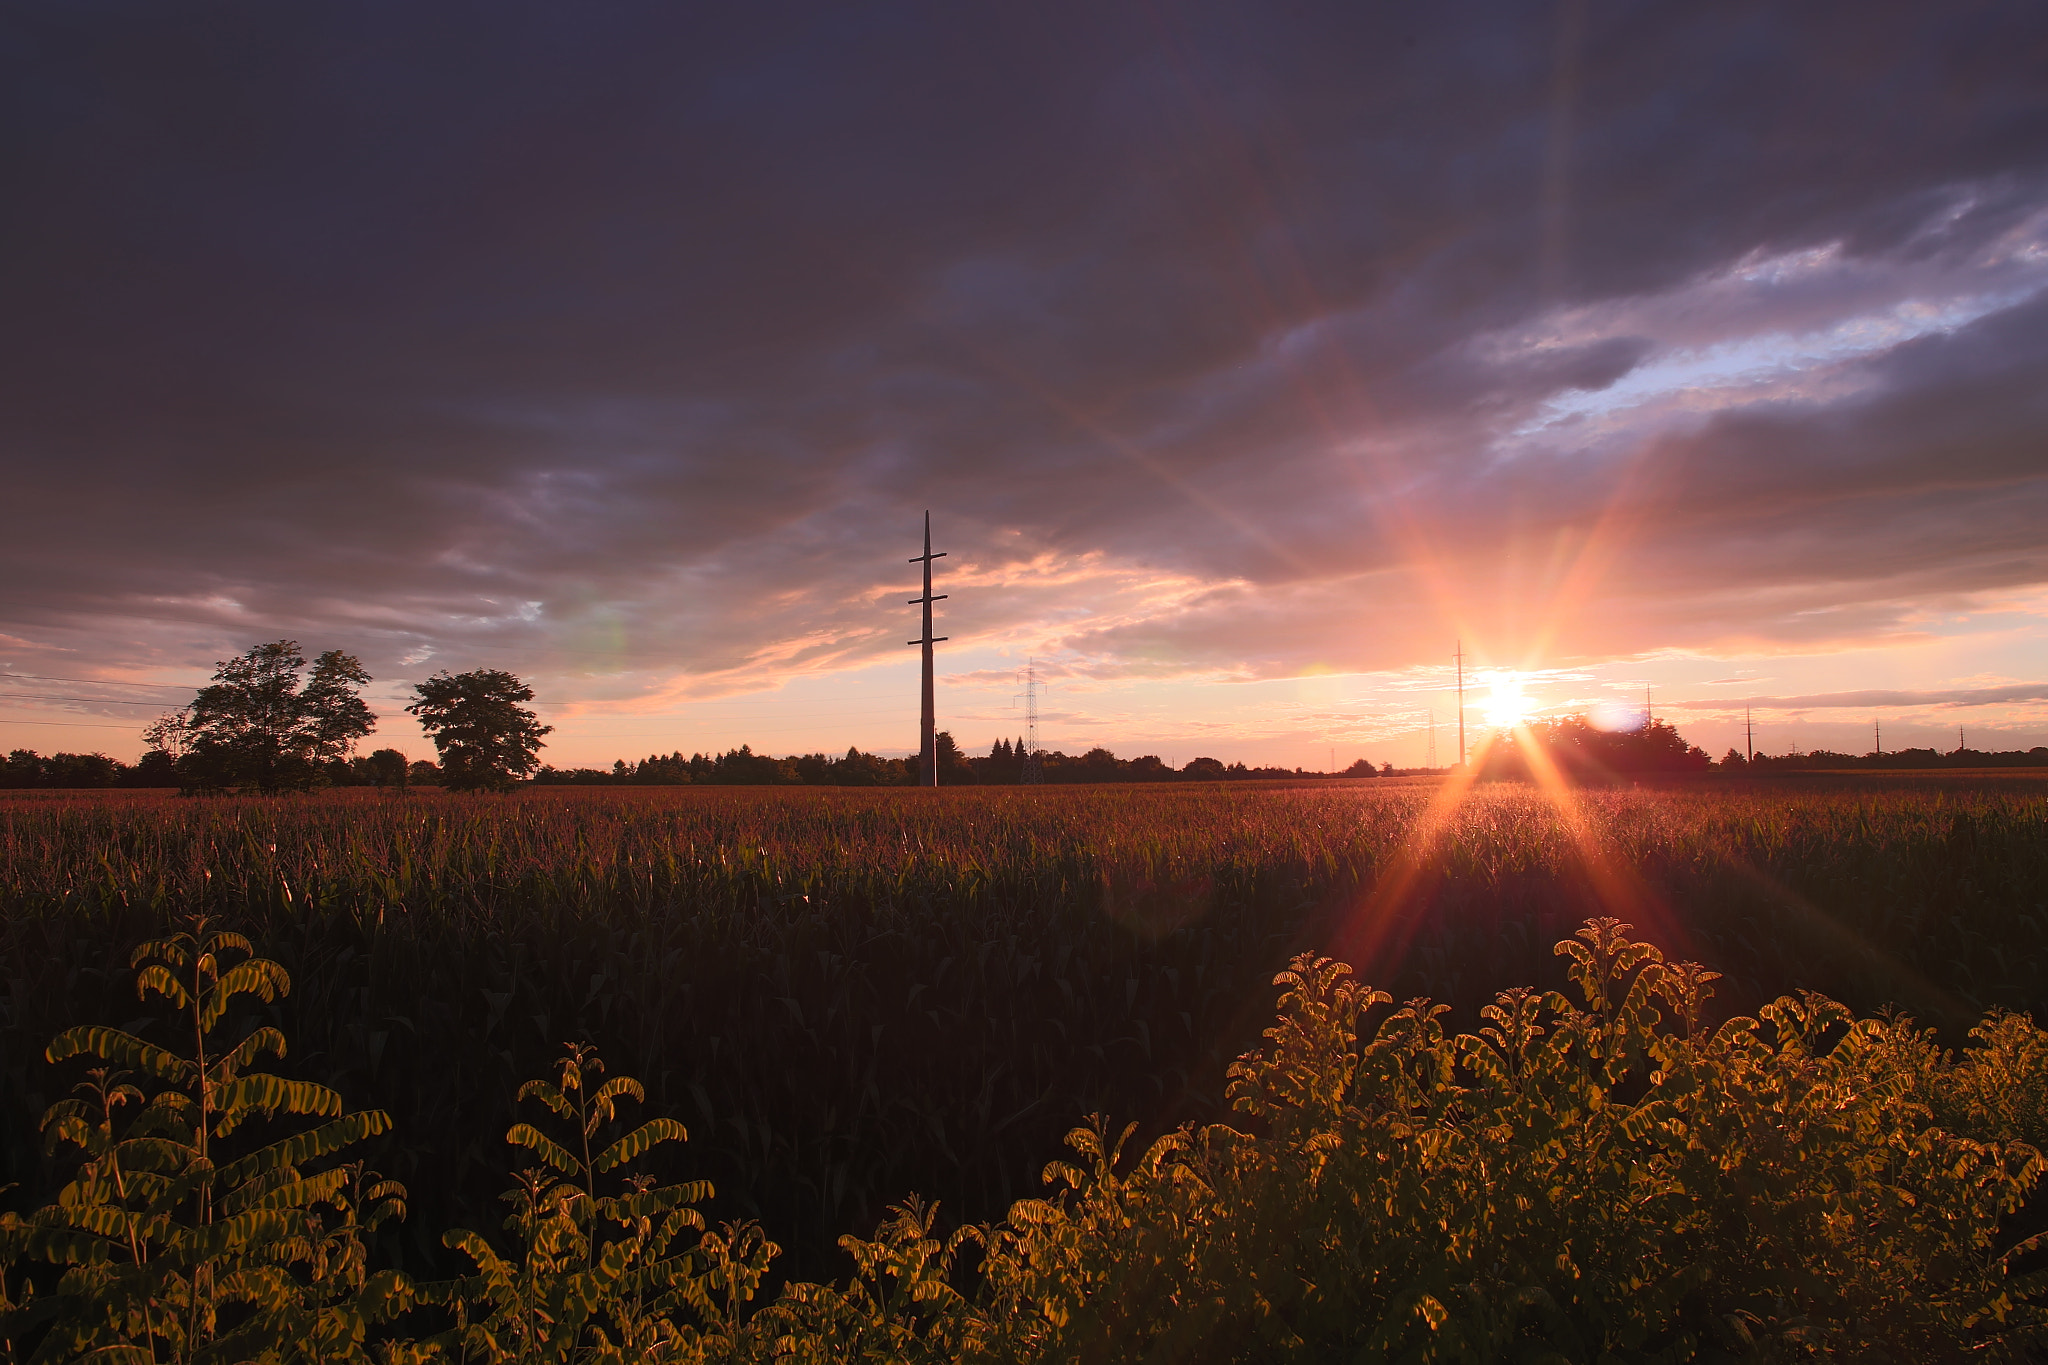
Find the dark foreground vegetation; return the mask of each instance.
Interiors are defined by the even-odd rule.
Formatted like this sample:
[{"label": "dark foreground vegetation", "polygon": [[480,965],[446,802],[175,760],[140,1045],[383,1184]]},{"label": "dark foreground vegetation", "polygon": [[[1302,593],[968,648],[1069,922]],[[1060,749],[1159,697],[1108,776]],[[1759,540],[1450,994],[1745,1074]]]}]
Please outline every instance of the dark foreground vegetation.
[{"label": "dark foreground vegetation", "polygon": [[761,1293],[779,1250],[754,1223],[708,1228],[698,1207],[713,1190],[635,1169],[688,1135],[674,1119],[626,1120],[646,1091],[580,1044],[517,1092],[530,1111],[503,1139],[520,1160],[497,1235],[457,1227],[441,1237],[464,1271],[441,1281],[374,1264],[378,1231],[406,1217],[406,1188],[347,1157],[392,1125],[382,1111],[347,1111],[335,1090],[258,1069],[287,1052],[284,1035],[236,1008],[289,995],[285,970],[202,919],[133,953],[139,996],[160,999],[186,1053],[104,1025],[68,1028],[45,1051],[51,1063],[99,1062],[41,1122],[71,1176],[53,1204],[0,1218],[0,1350],[12,1359],[132,1361],[1091,1361],[2019,1359],[2048,1337],[2043,1275],[2019,1270],[2035,1246],[2002,1230],[2048,1167],[2035,1144],[2048,1112],[2048,1035],[2015,1015],[1989,1015],[1956,1060],[1904,1019],[1864,1019],[1811,991],[1709,1027],[1715,973],[1628,937],[1629,924],[1599,917],[1559,944],[1578,998],[1520,987],[1497,993],[1477,1033],[1447,1034],[1441,1006],[1369,989],[1345,965],[1304,953],[1279,975],[1279,1017],[1228,1073],[1229,1121],[1182,1125],[1140,1150],[1097,1116],[1067,1135],[1073,1158],[1045,1167],[1046,1196],[1016,1201],[1002,1222],[940,1230],[933,1206],[907,1198],[868,1239],[849,1234],[850,1276]]},{"label": "dark foreground vegetation", "polygon": [[[480,1270],[447,1228],[480,1229],[515,1266],[543,1239],[566,1276],[588,1241],[650,1236],[664,1222],[605,1224],[595,1200],[525,1182],[525,1232],[500,1234],[508,1169],[547,1165],[503,1136],[543,1115],[514,1095],[577,1041],[646,1086],[635,1115],[680,1120],[691,1139],[651,1150],[658,1190],[709,1179],[690,1199],[714,1225],[756,1218],[781,1257],[737,1229],[679,1269],[730,1288],[765,1274],[761,1299],[708,1317],[709,1287],[663,1319],[712,1335],[687,1349],[767,1351],[770,1326],[818,1357],[848,1358],[856,1328],[897,1354],[1129,1358],[1397,1357],[1424,1344],[1479,1360],[1482,1338],[1555,1341],[1568,1359],[1766,1344],[1912,1342],[1896,1359],[1932,1359],[2031,1320],[1999,1263],[2034,1214],[2000,1214],[2033,1187],[2031,1152],[1953,1144],[2040,1138],[2038,1034],[1986,1008],[2039,1009],[2048,971],[2048,793],[2027,778],[1989,787],[1928,780],[1594,792],[1563,812],[1526,787],[1486,787],[1433,824],[1430,783],[949,792],[529,792],[507,800],[347,793],[287,800],[13,797],[3,810],[4,1142],[16,1210],[47,1208],[73,1169],[35,1130],[85,1065],[45,1062],[49,1038],[80,1022],[122,1024],[167,1047],[136,1001],[127,948],[202,910],[247,933],[292,976],[291,994],[222,1017],[231,1037],[268,1022],[293,1043],[275,1070],[390,1115],[390,1129],[337,1152],[408,1186],[408,1217],[363,1224],[361,1264],[428,1285]],[[1671,957],[1726,971],[1688,1023],[1683,972],[1656,966],[1638,992],[1659,1017],[1575,996],[1550,948],[1596,910],[1620,911]],[[1314,1018],[1230,1082],[1228,1068],[1273,1022],[1272,976],[1305,949],[1348,961],[1398,999],[1432,994],[1452,1012],[1374,1006],[1311,961],[1298,964],[1282,1018]],[[1101,1111],[1111,1147],[1125,1118],[1141,1123],[1114,1174],[1083,1151],[1065,1206],[1039,1205],[1038,1173],[1080,1116]],[[1956,1047],[1981,1023],[1988,1045],[1947,1063],[1911,1025],[1867,1015],[1895,1002]],[[429,1338],[454,1308],[446,1295],[375,1331]],[[847,1284],[840,1234],[875,1227],[865,1289]],[[1803,987],[1842,999],[1864,1024],[1796,994]],[[1007,1215],[1008,1230],[946,1232]]]}]

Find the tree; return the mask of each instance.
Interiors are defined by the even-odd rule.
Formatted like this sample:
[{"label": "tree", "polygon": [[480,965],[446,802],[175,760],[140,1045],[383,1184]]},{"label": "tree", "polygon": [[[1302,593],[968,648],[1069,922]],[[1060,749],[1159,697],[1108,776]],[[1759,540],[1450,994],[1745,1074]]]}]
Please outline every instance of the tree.
[{"label": "tree", "polygon": [[941,784],[946,786],[973,785],[977,780],[975,772],[949,731],[939,731],[934,738]]},{"label": "tree", "polygon": [[182,720],[166,716],[144,733],[158,748],[168,748],[178,729],[189,749],[181,765],[197,787],[253,786],[264,792],[310,789],[325,782],[324,763],[346,756],[355,741],[375,729],[376,717],[359,695],[359,689],[372,680],[355,657],[334,649],[318,656],[302,689],[299,677],[307,664],[298,641],[284,640],[251,648],[245,654],[219,664],[214,684],[200,691]]},{"label": "tree", "polygon": [[375,786],[381,789],[389,787],[402,791],[408,786],[409,764],[405,755],[398,750],[386,748],[373,751],[366,763],[366,770]]},{"label": "tree", "polygon": [[498,670],[477,670],[457,675],[444,671],[414,686],[420,700],[405,708],[432,738],[440,754],[443,785],[456,791],[505,790],[538,768],[537,752],[552,727],[540,725],[534,713],[521,704],[532,700],[534,691],[513,674]]}]

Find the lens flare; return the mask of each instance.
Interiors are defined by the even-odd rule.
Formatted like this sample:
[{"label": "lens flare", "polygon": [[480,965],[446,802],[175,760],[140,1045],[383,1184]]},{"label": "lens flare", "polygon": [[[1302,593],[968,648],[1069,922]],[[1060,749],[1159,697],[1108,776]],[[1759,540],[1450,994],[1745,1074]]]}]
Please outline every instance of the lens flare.
[{"label": "lens flare", "polygon": [[1485,707],[1486,722],[1495,730],[1511,730],[1521,726],[1527,720],[1531,710],[1531,702],[1523,693],[1524,679],[1521,674],[1511,671],[1502,671],[1492,677],[1490,697]]}]

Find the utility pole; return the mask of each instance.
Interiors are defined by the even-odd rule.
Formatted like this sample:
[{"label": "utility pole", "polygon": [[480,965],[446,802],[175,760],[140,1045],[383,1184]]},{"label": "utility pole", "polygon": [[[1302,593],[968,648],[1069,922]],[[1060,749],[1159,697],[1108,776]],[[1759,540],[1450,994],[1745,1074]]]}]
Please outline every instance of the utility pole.
[{"label": "utility pole", "polygon": [[1875,756],[1882,757],[1883,753],[1881,739],[1881,724],[1875,717],[1873,721],[1874,743]]},{"label": "utility pole", "polygon": [[1645,683],[1645,731],[1649,729],[1653,722],[1653,715],[1651,699],[1652,693],[1651,684]]},{"label": "utility pole", "polygon": [[1458,729],[1459,766],[1463,768],[1466,758],[1465,713],[1463,698],[1462,667],[1462,639],[1457,641],[1454,657],[1457,669]]},{"label": "utility pole", "polygon": [[1753,727],[1750,708],[1745,707],[1746,762],[1754,763],[1754,748]]},{"label": "utility pole", "polygon": [[1043,784],[1043,766],[1040,754],[1038,698],[1038,680],[1035,672],[1035,657],[1029,660],[1025,672],[1025,690],[1027,738],[1020,776],[1020,783],[1028,785]]},{"label": "utility pole", "polygon": [[922,606],[922,638],[906,643],[922,646],[921,711],[921,741],[918,786],[938,787],[938,772],[935,739],[935,714],[933,668],[933,645],[949,637],[933,637],[932,603],[948,596],[932,594],[931,562],[945,553],[932,553],[928,510],[924,525],[924,554],[907,562],[923,564],[923,595],[919,598],[909,599],[910,604]]}]

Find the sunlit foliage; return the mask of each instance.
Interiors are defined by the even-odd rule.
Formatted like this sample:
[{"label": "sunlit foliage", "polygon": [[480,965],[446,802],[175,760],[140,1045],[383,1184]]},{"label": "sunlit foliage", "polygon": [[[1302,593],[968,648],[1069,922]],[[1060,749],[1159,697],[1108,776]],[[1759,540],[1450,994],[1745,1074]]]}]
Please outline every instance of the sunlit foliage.
[{"label": "sunlit foliage", "polygon": [[96,1060],[71,1097],[50,1106],[41,1126],[52,1153],[72,1152],[75,1164],[55,1203],[4,1227],[10,1253],[65,1267],[53,1290],[39,1299],[24,1289],[8,1335],[39,1327],[38,1357],[177,1363],[258,1358],[291,1346],[333,1360],[363,1357],[366,1330],[404,1305],[407,1284],[392,1271],[369,1272],[363,1237],[403,1211],[404,1190],[332,1155],[390,1127],[382,1111],[347,1113],[334,1090],[255,1069],[261,1060],[285,1055],[284,1035],[266,1025],[223,1039],[241,998],[272,1002],[289,992],[289,977],[276,963],[253,955],[248,939],[199,919],[186,931],[140,945],[132,956],[137,994],[167,1004],[190,1049],[182,1054],[122,1029],[89,1024],[68,1029],[49,1045],[48,1061]]},{"label": "sunlit foliage", "polygon": [[[935,1207],[909,1197],[870,1238],[842,1237],[854,1271],[837,1283],[793,1283],[754,1306],[777,1249],[752,1225],[707,1231],[695,1207],[712,1191],[631,1170],[687,1134],[666,1116],[625,1121],[645,1089],[578,1044],[518,1093],[533,1112],[504,1135],[520,1159],[502,1239],[449,1231],[474,1272],[427,1286],[367,1264],[363,1231],[403,1213],[403,1191],[351,1164],[313,1165],[384,1126],[382,1115],[346,1115],[333,1091],[250,1070],[284,1040],[260,1024],[223,1049],[217,1036],[239,995],[274,1001],[291,985],[281,969],[205,921],[135,951],[137,989],[164,999],[192,1031],[190,1058],[118,1029],[80,1025],[51,1044],[51,1059],[104,1062],[45,1121],[52,1140],[82,1153],[56,1205],[4,1219],[6,1358],[42,1361],[534,1361],[1449,1361],[2016,1360],[2048,1339],[2043,1274],[2018,1269],[2036,1245],[2005,1230],[2048,1166],[2032,1144],[2048,1090],[2048,1036],[2020,1015],[1990,1015],[1959,1058],[1942,1052],[1907,1018],[1864,1018],[1811,991],[1708,1026],[1715,972],[1667,957],[1609,917],[1557,945],[1577,998],[1520,987],[1498,993],[1477,1033],[1450,1034],[1431,1000],[1395,1002],[1328,957],[1302,953],[1278,977],[1278,1017],[1231,1072],[1232,1121],[1180,1127],[1137,1151],[1099,1115],[1068,1135],[1076,1159],[1046,1166],[1047,1197],[1017,1201],[1001,1224],[945,1229]],[[295,1115],[313,1124],[231,1151],[241,1128]]]}]

